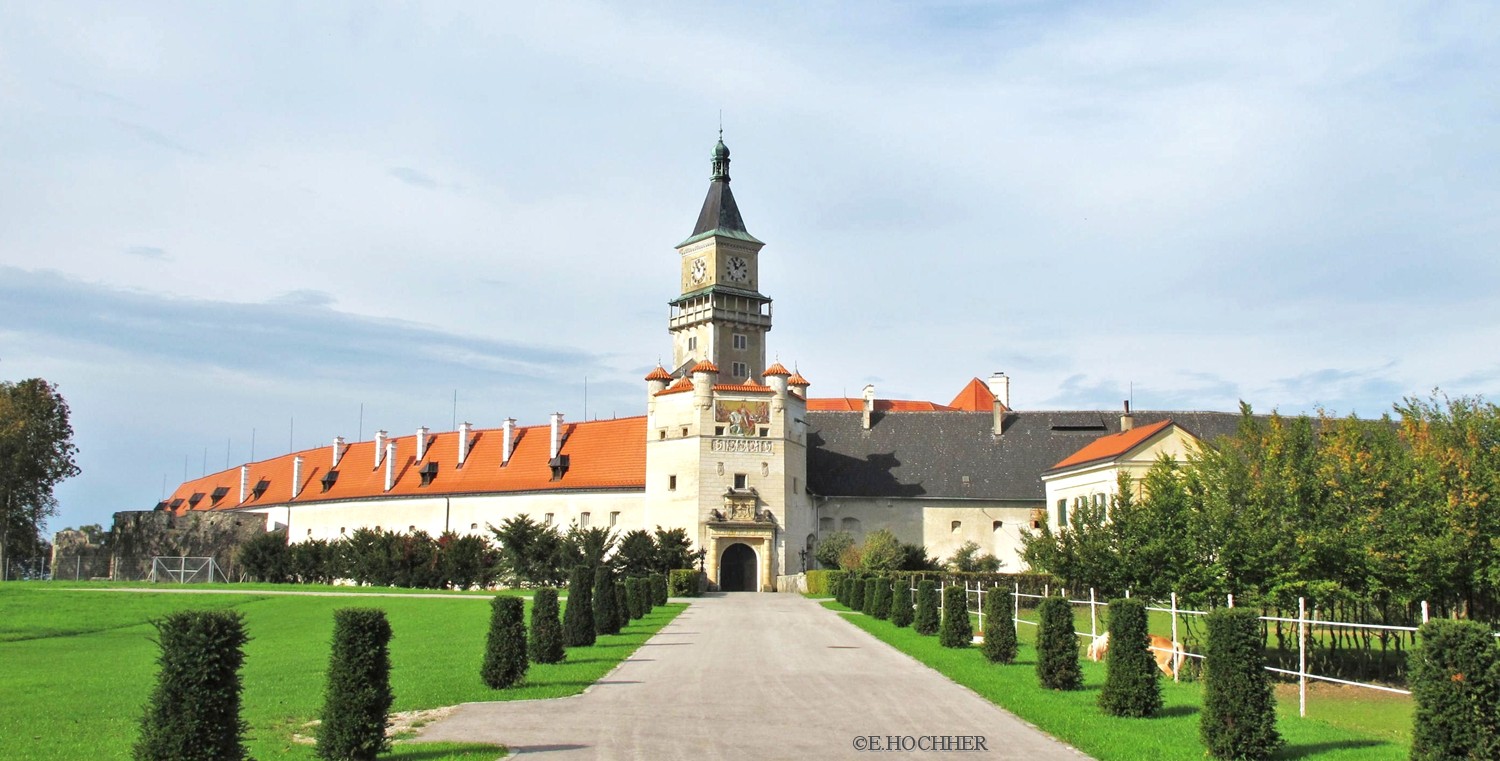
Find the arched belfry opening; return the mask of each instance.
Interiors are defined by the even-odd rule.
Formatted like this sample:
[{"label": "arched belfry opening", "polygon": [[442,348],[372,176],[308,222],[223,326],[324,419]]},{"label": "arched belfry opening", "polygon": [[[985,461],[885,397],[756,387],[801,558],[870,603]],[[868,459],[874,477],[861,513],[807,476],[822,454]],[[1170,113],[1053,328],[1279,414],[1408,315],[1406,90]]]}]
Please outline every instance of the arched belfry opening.
[{"label": "arched belfry opening", "polygon": [[757,591],[759,587],[757,581],[759,577],[756,552],[746,544],[737,542],[728,546],[724,551],[719,564],[719,586],[722,591],[730,592],[739,591]]}]

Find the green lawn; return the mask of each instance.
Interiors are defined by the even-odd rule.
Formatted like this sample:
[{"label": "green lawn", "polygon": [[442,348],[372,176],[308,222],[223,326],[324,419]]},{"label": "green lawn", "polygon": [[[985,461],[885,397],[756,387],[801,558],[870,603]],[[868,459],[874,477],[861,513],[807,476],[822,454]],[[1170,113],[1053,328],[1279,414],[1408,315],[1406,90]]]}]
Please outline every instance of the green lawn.
[{"label": "green lawn", "polygon": [[[1096,706],[1105,675],[1104,665],[1083,660],[1085,689],[1071,693],[1040,689],[1035,672],[1034,627],[1018,626],[1021,649],[1017,664],[1005,666],[989,665],[977,648],[951,649],[941,647],[936,636],[926,637],[869,616],[853,614],[845,616],[851,623],[1084,752],[1103,761],[1146,759],[1150,761],[1202,761],[1205,751],[1197,735],[1203,687],[1199,684],[1162,682],[1165,708],[1159,718],[1127,719],[1108,716]],[[1339,761],[1362,759],[1398,761],[1409,757],[1410,704],[1382,698],[1327,700],[1310,699],[1310,719],[1296,716],[1296,692],[1283,693],[1278,727],[1287,744],[1276,758]],[[825,607],[840,611],[849,610],[836,602],[826,602]],[[1376,704],[1381,710],[1368,711],[1368,702]]]},{"label": "green lawn", "polygon": [[[61,759],[129,757],[144,705],[155,678],[157,649],[148,619],[178,609],[232,608],[243,612],[250,637],[243,671],[243,716],[249,724],[248,745],[256,759],[314,759],[312,748],[291,740],[320,710],[335,608],[358,605],[385,609],[395,633],[391,645],[394,712],[433,708],[466,702],[546,698],[578,694],[604,675],[686,606],[671,604],[590,647],[570,649],[564,664],[532,666],[522,687],[493,692],[480,683],[479,672],[490,609],[484,596],[462,599],[391,597],[352,598],[226,594],[165,594],[67,591],[62,584],[0,584],[0,758]],[[388,757],[395,759],[495,759],[501,754],[498,747],[479,745],[400,744]]]}]

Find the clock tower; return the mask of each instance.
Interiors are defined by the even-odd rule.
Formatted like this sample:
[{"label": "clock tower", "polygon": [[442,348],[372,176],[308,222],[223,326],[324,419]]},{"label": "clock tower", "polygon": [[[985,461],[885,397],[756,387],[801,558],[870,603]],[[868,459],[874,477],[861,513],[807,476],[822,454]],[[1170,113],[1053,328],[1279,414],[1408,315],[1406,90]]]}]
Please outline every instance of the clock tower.
[{"label": "clock tower", "polygon": [[729,151],[721,137],[713,151],[711,184],[692,235],[676,247],[681,256],[681,295],[670,302],[669,329],[673,338],[673,369],[679,373],[705,360],[719,367],[725,381],[738,384],[748,377],[759,378],[766,368],[766,333],[771,329],[771,299],[759,293],[758,255],[764,244],[747,232],[729,185]]}]

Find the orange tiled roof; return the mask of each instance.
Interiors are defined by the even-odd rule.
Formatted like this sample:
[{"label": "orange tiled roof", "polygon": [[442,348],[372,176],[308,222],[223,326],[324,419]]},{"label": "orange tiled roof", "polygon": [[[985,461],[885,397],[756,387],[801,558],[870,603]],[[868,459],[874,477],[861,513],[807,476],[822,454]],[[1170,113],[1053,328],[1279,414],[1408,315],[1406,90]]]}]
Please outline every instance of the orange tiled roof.
[{"label": "orange tiled roof", "polygon": [[[180,512],[400,496],[594,489],[644,489],[645,473],[645,416],[564,424],[561,454],[570,455],[569,469],[555,482],[549,465],[550,435],[549,425],[518,428],[510,462],[502,467],[503,428],[470,431],[470,449],[464,466],[457,467],[458,431],[428,434],[431,442],[422,461],[415,461],[415,436],[396,437],[395,485],[389,492],[384,489],[385,465],[376,466],[374,441],[350,443],[337,466],[337,480],[325,490],[322,482],[332,466],[332,445],[248,464],[250,491],[245,502],[239,502],[240,467],[185,482],[166,499],[167,503],[223,488],[227,490],[217,504],[205,498],[192,508],[184,500]],[[304,457],[300,495],[292,499],[293,462],[297,455]],[[422,487],[419,469],[428,463],[438,463],[437,474],[430,485]],[[252,491],[259,481],[267,481],[266,490],[257,498]]]},{"label": "orange tiled roof", "polygon": [[746,383],[744,384],[717,384],[712,388],[716,391],[741,392],[762,393],[774,393],[773,389],[757,383]]},{"label": "orange tiled roof", "polygon": [[1125,431],[1100,437],[1096,439],[1053,466],[1049,470],[1056,470],[1092,462],[1110,460],[1122,456],[1153,435],[1174,424],[1168,419],[1159,422]]},{"label": "orange tiled roof", "polygon": [[789,385],[794,386],[801,386],[805,387],[811,385],[810,382],[800,375],[800,372],[796,372],[791,377],[789,381]]},{"label": "orange tiled roof", "polygon": [[780,376],[791,376],[791,373],[783,366],[778,361],[764,371],[763,377]]},{"label": "orange tiled roof", "polygon": [[973,378],[948,405],[952,409],[967,411],[991,411],[996,398],[989,388],[987,384],[978,378]]},{"label": "orange tiled roof", "polygon": [[713,363],[707,360],[703,360],[698,363],[692,368],[690,372],[696,373],[700,372],[719,373],[720,371],[718,367]]},{"label": "orange tiled roof", "polygon": [[692,391],[694,387],[692,381],[687,378],[681,378],[669,387],[657,393],[658,396]]},{"label": "orange tiled roof", "polygon": [[645,376],[644,380],[649,381],[653,381],[660,380],[669,382],[673,380],[673,376],[662,367],[659,364],[652,372]]},{"label": "orange tiled roof", "polygon": [[[929,401],[913,400],[894,400],[876,399],[874,406],[875,412],[918,412],[953,411],[952,407],[937,404]],[[863,398],[814,398],[807,400],[808,411],[863,411]]]}]

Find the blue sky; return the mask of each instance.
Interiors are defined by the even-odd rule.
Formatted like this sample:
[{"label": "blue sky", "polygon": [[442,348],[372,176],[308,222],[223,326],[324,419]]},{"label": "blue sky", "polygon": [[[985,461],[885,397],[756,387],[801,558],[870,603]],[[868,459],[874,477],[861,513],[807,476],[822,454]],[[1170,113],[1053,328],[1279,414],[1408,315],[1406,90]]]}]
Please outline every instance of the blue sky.
[{"label": "blue sky", "polygon": [[812,379],[814,395],[838,395],[874,382],[881,397],[948,400],[969,378],[1006,370],[1018,409],[1116,407],[1132,390],[1137,409],[1328,409],[1374,416],[1413,393],[1498,394],[1500,347],[1500,8],[1493,3],[769,3],[471,4],[22,2],[0,7],[0,378],[54,380],[71,402],[83,474],[62,486],[56,529],[152,506],[167,485],[250,458],[262,458],[376,430],[448,429],[456,417],[487,428],[510,416],[532,425],[559,411],[588,418],[642,413],[645,372],[670,351],[664,317],[678,282],[674,245],[689,234],[704,192],[721,109],[737,198],[750,230],[763,241],[762,290],[777,300],[771,352]]}]

